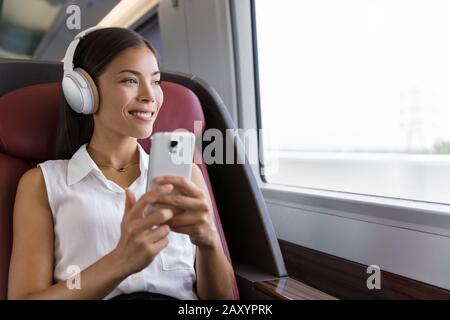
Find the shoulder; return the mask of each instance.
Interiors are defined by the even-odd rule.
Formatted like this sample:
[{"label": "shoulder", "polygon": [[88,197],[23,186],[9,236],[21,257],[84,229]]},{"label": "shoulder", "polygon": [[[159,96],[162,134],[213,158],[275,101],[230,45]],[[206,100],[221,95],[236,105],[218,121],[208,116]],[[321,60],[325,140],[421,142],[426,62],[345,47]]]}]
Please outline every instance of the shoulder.
[{"label": "shoulder", "polygon": [[39,204],[48,207],[48,201],[43,173],[40,169],[36,167],[29,170],[24,173],[20,179],[17,189],[16,200],[20,200],[28,202],[35,204]]},{"label": "shoulder", "polygon": [[67,175],[69,169],[69,165],[70,161],[68,160],[48,160],[38,164],[40,170],[43,178],[45,182],[53,184],[57,184],[62,181],[66,181],[64,179]]},{"label": "shoulder", "polygon": [[25,172],[20,179],[18,187],[18,189],[22,188],[26,188],[42,186],[44,185],[44,178],[41,170],[37,167],[35,167]]},{"label": "shoulder", "polygon": [[38,166],[45,168],[43,169],[50,168],[53,170],[57,168],[66,168],[70,160],[48,160],[44,162],[38,164]]}]

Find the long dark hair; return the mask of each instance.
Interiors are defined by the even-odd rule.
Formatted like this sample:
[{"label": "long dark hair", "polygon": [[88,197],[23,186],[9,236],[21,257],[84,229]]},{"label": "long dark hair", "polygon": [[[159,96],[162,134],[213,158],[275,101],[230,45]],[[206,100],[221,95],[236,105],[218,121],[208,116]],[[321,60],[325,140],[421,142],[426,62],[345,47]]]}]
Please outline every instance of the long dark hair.
[{"label": "long dark hair", "polygon": [[[103,72],[109,63],[120,53],[126,49],[133,47],[146,46],[154,53],[156,58],[159,58],[158,54],[154,47],[138,33],[130,29],[111,27],[97,30],[89,34],[80,41],[75,51],[73,60],[74,68],[79,67],[85,70],[91,76],[98,88],[98,78]],[[63,95],[62,100],[62,105],[59,114],[59,118],[55,150],[55,159],[70,159],[77,150],[84,144],[89,142],[92,136],[94,125],[93,114],[88,115],[80,114],[71,109]]]}]

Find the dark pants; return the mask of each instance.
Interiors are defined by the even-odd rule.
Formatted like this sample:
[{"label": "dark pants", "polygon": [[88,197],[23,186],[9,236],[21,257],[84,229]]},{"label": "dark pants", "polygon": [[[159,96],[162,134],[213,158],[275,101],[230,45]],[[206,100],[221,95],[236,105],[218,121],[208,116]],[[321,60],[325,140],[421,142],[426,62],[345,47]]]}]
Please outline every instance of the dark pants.
[{"label": "dark pants", "polygon": [[176,300],[178,299],[169,296],[157,293],[147,292],[132,292],[134,293],[126,294],[122,294],[118,296],[112,298],[109,300]]}]

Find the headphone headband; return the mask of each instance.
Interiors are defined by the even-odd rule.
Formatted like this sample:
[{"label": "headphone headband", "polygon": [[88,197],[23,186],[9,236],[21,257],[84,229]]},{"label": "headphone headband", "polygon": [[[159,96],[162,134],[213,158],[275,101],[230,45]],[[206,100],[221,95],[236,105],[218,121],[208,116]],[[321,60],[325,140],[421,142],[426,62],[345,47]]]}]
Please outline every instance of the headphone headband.
[{"label": "headphone headband", "polygon": [[69,45],[66,51],[63,61],[63,66],[64,74],[66,74],[72,71],[74,66],[73,63],[73,59],[76,48],[81,39],[87,35],[88,34],[99,29],[103,29],[104,27],[97,26],[93,26],[77,34]]},{"label": "headphone headband", "polygon": [[90,33],[104,27],[94,26],[83,31],[76,35],[74,39],[69,45],[63,59],[63,67],[64,73],[62,83],[62,88],[65,99],[71,108],[77,113],[90,114],[95,113],[99,105],[99,95],[94,81],[88,73],[81,68],[77,68],[74,70],[73,60],[75,51],[81,39]]}]

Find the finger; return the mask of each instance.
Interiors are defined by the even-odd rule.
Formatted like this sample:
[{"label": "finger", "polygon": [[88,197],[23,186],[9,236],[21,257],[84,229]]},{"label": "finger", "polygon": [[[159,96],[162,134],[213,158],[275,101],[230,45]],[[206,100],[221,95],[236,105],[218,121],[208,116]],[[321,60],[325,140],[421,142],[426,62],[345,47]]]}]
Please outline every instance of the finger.
[{"label": "finger", "polygon": [[127,188],[125,190],[125,212],[127,212],[135,205],[136,201],[136,200],[135,196],[133,192]]},{"label": "finger", "polygon": [[162,185],[155,188],[147,192],[141,197],[130,211],[130,214],[131,218],[142,218],[144,215],[144,211],[147,207],[148,205],[152,204],[162,195],[170,193],[173,189],[173,185],[169,185],[165,184],[167,185]]},{"label": "finger", "polygon": [[199,216],[192,212],[184,212],[184,213],[173,217],[170,221],[167,222],[167,224],[171,229],[181,227],[201,224],[203,220],[203,218]]},{"label": "finger", "polygon": [[162,195],[157,201],[158,204],[165,204],[189,210],[209,211],[209,206],[205,199],[194,198],[183,195]]},{"label": "finger", "polygon": [[156,226],[162,225],[163,224],[170,220],[174,215],[172,210],[170,209],[160,209],[153,212],[146,217],[140,220],[136,220],[136,227],[140,230],[146,229],[150,229]]},{"label": "finger", "polygon": [[153,243],[153,247],[156,252],[158,253],[165,248],[169,244],[169,240],[168,237],[164,237],[159,240]]},{"label": "finger", "polygon": [[217,231],[216,225],[214,220],[207,214],[200,215],[194,212],[186,212],[175,216],[170,220],[166,223],[171,229],[171,230],[175,232],[179,232],[180,228],[200,227],[208,225],[211,230]]},{"label": "finger", "polygon": [[154,182],[158,184],[171,184],[175,187],[179,189],[185,195],[197,198],[203,197],[203,191],[194,183],[190,180],[184,177],[174,176],[161,176],[154,178]]},{"label": "finger", "polygon": [[145,231],[141,234],[139,236],[138,242],[144,243],[148,245],[151,245],[156,253],[157,253],[165,247],[168,243],[168,235],[170,231],[166,231],[169,230],[166,225],[164,228],[160,227],[154,230],[147,230]]},{"label": "finger", "polygon": [[146,242],[153,243],[158,241],[166,237],[167,237],[171,230],[169,226],[167,225],[162,225],[154,229],[148,229],[143,232],[144,237]]},{"label": "finger", "polygon": [[196,225],[189,225],[180,227],[172,228],[171,227],[171,231],[178,233],[186,234],[187,235],[192,236],[198,233],[198,226]]}]

